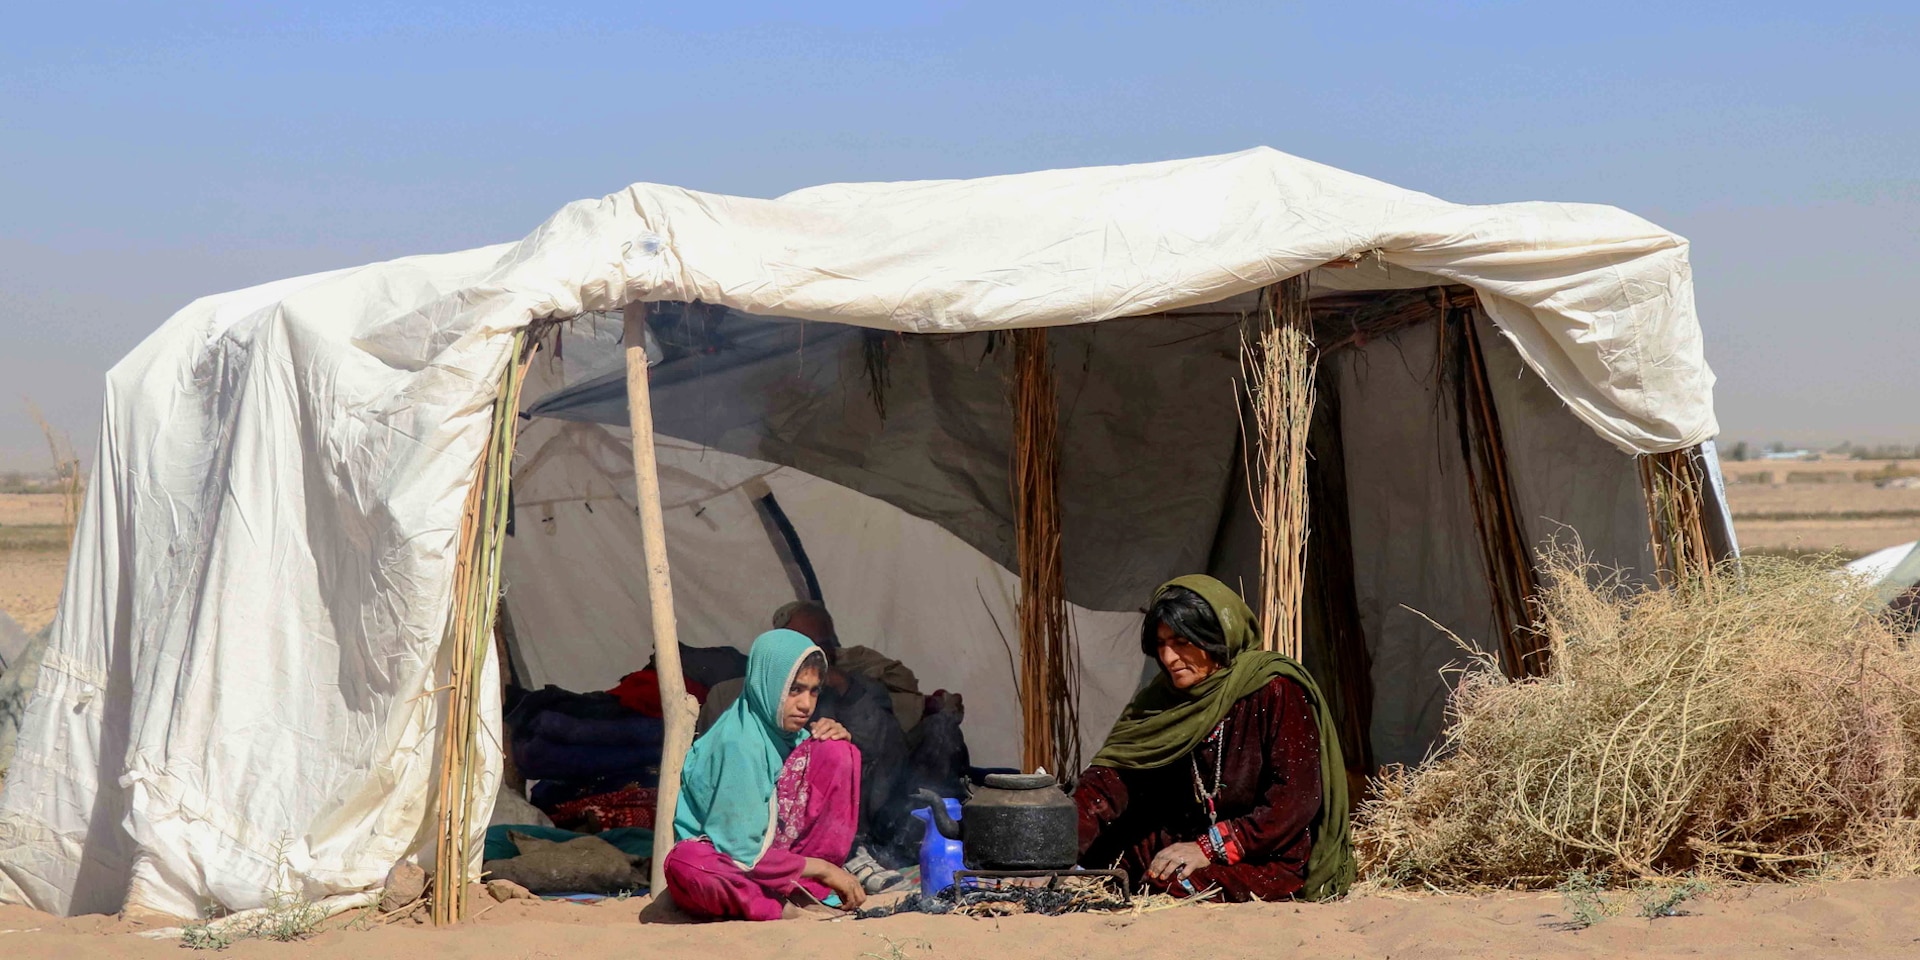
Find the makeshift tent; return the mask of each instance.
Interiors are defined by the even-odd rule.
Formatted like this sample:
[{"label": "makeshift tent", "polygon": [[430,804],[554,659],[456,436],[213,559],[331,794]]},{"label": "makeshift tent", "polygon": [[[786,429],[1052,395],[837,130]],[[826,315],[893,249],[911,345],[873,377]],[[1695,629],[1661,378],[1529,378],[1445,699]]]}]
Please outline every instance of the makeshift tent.
[{"label": "makeshift tent", "polygon": [[[301,277],[195,301],[109,372],[101,437],[60,612],[0,804],[0,897],[60,913],[253,907],[287,877],[311,897],[366,889],[407,857],[475,860],[499,775],[499,744],[499,664],[488,631],[496,562],[517,639],[509,659],[524,681],[600,689],[651,655],[653,610],[672,612],[688,645],[744,644],[779,602],[817,588],[847,638],[906,660],[927,685],[965,691],[976,755],[993,764],[1021,755],[1012,458],[1008,330],[1050,328],[1065,615],[1077,644],[1080,743],[1094,744],[1142,676],[1137,610],[1160,579],[1204,568],[1246,584],[1263,535],[1248,506],[1239,396],[1240,342],[1285,284],[1308,299],[1322,401],[1314,406],[1305,644],[1374,761],[1416,761],[1439,728],[1444,666],[1460,654],[1425,617],[1491,649],[1510,641],[1513,594],[1540,543],[1576,537],[1602,561],[1651,577],[1657,540],[1670,567],[1732,544],[1709,443],[1716,431],[1684,240],[1624,211],[1578,204],[1459,205],[1262,148],[1196,160],[939,182],[833,185],[760,201],[645,184],[566,207],[518,243]],[[642,536],[656,501],[666,533],[673,593],[651,598]],[[659,440],[632,447],[622,413],[652,402]],[[649,382],[623,330],[658,340]],[[769,496],[794,535],[769,534]]]}]

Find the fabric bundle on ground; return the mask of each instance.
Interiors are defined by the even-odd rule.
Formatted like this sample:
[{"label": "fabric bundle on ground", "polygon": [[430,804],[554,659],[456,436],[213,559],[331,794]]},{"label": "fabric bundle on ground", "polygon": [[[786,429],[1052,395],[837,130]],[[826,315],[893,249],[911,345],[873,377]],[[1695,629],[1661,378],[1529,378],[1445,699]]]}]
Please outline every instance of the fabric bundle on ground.
[{"label": "fabric bundle on ground", "polygon": [[537,894],[586,893],[612,894],[644,888],[648,880],[648,858],[631,855],[597,836],[580,836],[562,841],[544,840],[521,831],[509,831],[509,837],[519,851],[518,855],[507,859],[486,861],[484,867],[488,879],[510,880]]}]

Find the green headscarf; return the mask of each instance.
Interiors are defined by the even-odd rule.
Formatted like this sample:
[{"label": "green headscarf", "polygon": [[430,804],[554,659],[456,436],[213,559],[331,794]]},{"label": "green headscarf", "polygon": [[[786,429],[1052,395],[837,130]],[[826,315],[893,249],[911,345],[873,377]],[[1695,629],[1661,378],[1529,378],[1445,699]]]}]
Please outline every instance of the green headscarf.
[{"label": "green headscarf", "polygon": [[1351,848],[1346,771],[1335,724],[1327,701],[1303,665],[1281,654],[1260,649],[1252,612],[1243,599],[1225,584],[1210,576],[1190,575],[1167,582],[1154,593],[1156,603],[1173,587],[1185,588],[1200,596],[1212,609],[1225,637],[1229,660],[1200,683],[1184,691],[1174,687],[1163,670],[1137,694],[1122,713],[1092,764],[1139,771],[1163,767],[1187,757],[1226,716],[1232,705],[1281,676],[1302,687],[1314,712],[1320,740],[1321,778],[1321,808],[1310,828],[1313,842],[1302,894],[1312,900],[1344,895],[1356,876],[1356,865]]},{"label": "green headscarf", "polygon": [[781,728],[779,709],[803,660],[820,649],[805,635],[781,628],[760,635],[750,647],[741,695],[689,749],[684,764],[680,797],[673,823],[677,841],[705,837],[722,853],[746,870],[756,865],[774,836],[776,789],[786,759],[807,734],[805,730],[789,733]]}]

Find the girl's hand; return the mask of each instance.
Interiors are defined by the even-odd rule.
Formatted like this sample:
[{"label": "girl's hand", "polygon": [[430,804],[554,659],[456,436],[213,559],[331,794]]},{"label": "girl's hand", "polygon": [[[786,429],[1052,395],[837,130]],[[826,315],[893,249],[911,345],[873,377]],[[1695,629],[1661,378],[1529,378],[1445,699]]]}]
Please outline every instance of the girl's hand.
[{"label": "girl's hand", "polygon": [[821,718],[813,721],[809,728],[811,738],[827,741],[847,741],[851,739],[850,734],[845,727],[835,720],[830,718]]},{"label": "girl's hand", "polygon": [[1147,877],[1163,882],[1184,879],[1196,870],[1209,865],[1210,861],[1197,843],[1175,843],[1164,848],[1155,855],[1147,870]]},{"label": "girl's hand", "polygon": [[842,867],[821,859],[808,857],[805,861],[801,876],[822,882],[840,897],[842,908],[850,910],[860,907],[867,896],[859,880]]}]

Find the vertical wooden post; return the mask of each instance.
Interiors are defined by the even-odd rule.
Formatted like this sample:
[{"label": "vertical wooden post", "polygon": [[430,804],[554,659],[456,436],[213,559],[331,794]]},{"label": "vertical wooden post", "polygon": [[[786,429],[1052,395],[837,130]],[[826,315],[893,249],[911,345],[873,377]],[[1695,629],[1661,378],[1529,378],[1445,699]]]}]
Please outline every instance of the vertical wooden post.
[{"label": "vertical wooden post", "polygon": [[681,666],[662,513],[645,342],[647,305],[635,302],[623,311],[627,393],[639,517],[641,521],[655,658],[663,710],[664,739],[655,822],[650,884],[653,896],[665,893],[664,862],[674,843],[673,825],[685,756],[692,741],[698,706],[687,692]]}]

